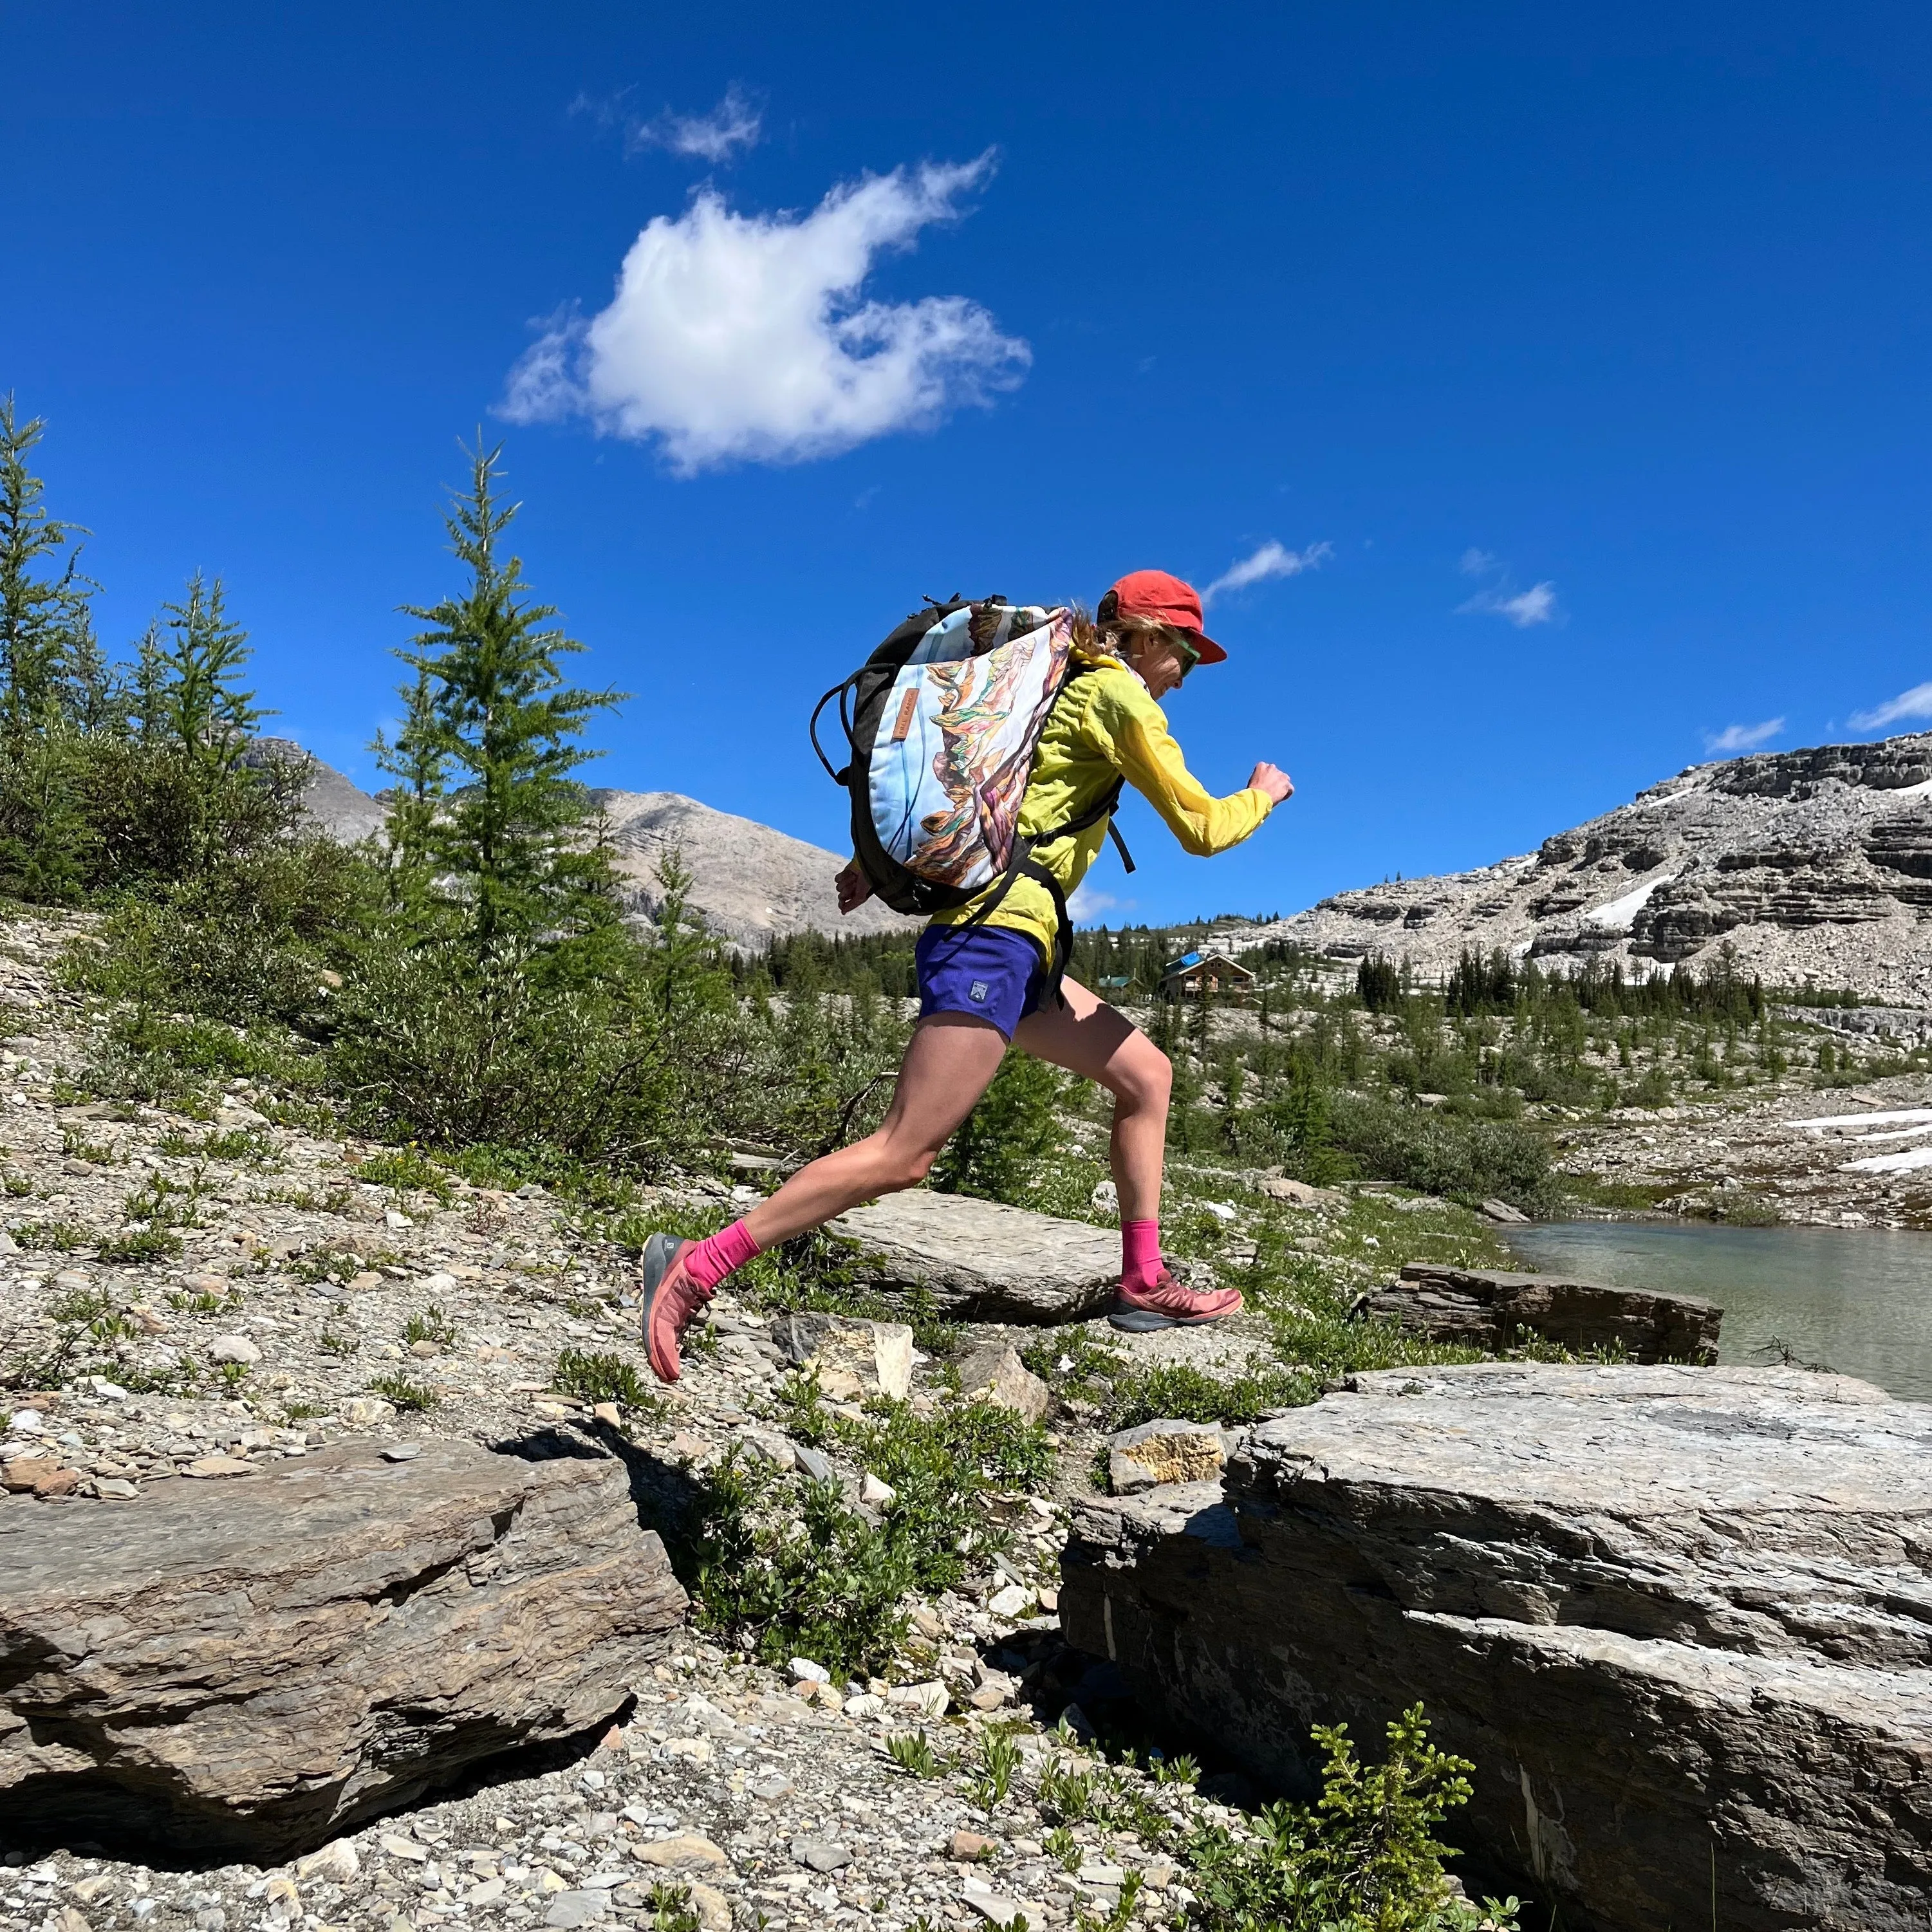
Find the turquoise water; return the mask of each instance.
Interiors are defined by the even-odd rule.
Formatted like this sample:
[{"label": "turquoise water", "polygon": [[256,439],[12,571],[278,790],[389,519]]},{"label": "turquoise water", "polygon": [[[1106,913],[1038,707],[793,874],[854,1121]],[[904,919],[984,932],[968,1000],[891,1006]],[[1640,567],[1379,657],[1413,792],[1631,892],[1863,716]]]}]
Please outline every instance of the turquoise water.
[{"label": "turquoise water", "polygon": [[1565,1271],[1617,1285],[1699,1294],[1724,1308],[1719,1353],[1724,1363],[1762,1364],[1778,1360],[1780,1343],[1799,1360],[1866,1379],[1904,1399],[1932,1401],[1932,1234],[1918,1231],[1785,1227],[1756,1228],[1580,1221],[1511,1228],[1505,1238],[1526,1270]]}]

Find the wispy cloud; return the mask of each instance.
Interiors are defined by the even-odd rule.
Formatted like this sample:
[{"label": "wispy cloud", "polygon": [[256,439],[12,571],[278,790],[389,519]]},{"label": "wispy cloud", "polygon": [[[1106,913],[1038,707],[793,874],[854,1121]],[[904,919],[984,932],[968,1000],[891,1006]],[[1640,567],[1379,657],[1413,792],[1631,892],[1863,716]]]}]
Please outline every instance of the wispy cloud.
[{"label": "wispy cloud", "polygon": [[716,107],[706,114],[681,116],[668,108],[653,118],[643,119],[628,108],[629,88],[602,98],[580,93],[571,105],[570,113],[589,119],[601,128],[620,131],[627,154],[653,147],[718,165],[728,161],[738,151],[756,146],[762,134],[763,108],[735,82]]},{"label": "wispy cloud", "polygon": [[1272,539],[1263,544],[1249,556],[1238,562],[1207,586],[1202,593],[1204,607],[1223,592],[1241,590],[1263,581],[1292,577],[1316,568],[1334,554],[1332,544],[1326,541],[1317,542],[1297,552]]},{"label": "wispy cloud", "polygon": [[668,110],[651,122],[640,124],[627,135],[627,145],[632,148],[650,146],[660,146],[674,153],[717,164],[728,160],[737,150],[756,146],[762,131],[763,110],[734,82],[716,106],[708,113],[691,116],[678,116]]},{"label": "wispy cloud", "polygon": [[1706,751],[1721,755],[1734,755],[1755,750],[1784,732],[1786,720],[1781,716],[1753,724],[1732,724],[1720,732],[1704,734]]},{"label": "wispy cloud", "polygon": [[1132,910],[1138,902],[1132,899],[1123,900],[1110,893],[1094,889],[1082,882],[1067,902],[1070,916],[1076,922],[1091,922],[1108,911]]},{"label": "wispy cloud", "polygon": [[1526,589],[1518,590],[1508,566],[1492,554],[1472,547],[1464,552],[1457,565],[1460,573],[1472,578],[1491,580],[1484,587],[1456,608],[1458,614],[1492,614],[1502,616],[1517,628],[1528,628],[1555,621],[1561,617],[1555,585],[1551,580],[1540,581]]},{"label": "wispy cloud", "polygon": [[933,296],[904,303],[864,299],[863,288],[881,252],[911,248],[923,226],[960,217],[962,198],[992,172],[992,151],[968,163],[894,171],[837,186],[808,214],[739,214],[709,187],[698,192],[684,216],[652,219],[627,251],[611,304],[587,321],[572,315],[553,321],[511,372],[502,412],[517,422],[584,417],[600,431],[636,440],[658,440],[675,469],[685,474],[732,461],[793,462],[833,454],[892,431],[931,425],[954,407],[983,402],[1019,380],[1031,357],[1026,342],[1002,334],[988,310],[963,296]]},{"label": "wispy cloud", "polygon": [[1922,683],[1870,710],[1853,712],[1849,720],[1852,728],[1862,730],[1875,730],[1909,720],[1932,719],[1932,682]]}]

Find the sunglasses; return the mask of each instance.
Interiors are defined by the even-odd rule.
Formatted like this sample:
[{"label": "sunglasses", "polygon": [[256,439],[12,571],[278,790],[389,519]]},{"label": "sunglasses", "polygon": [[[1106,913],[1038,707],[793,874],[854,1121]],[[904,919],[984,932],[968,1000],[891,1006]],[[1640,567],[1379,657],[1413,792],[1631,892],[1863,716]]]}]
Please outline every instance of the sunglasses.
[{"label": "sunglasses", "polygon": [[1202,662],[1200,652],[1184,640],[1177,639],[1175,646],[1181,660],[1180,676],[1184,681],[1190,671]]}]

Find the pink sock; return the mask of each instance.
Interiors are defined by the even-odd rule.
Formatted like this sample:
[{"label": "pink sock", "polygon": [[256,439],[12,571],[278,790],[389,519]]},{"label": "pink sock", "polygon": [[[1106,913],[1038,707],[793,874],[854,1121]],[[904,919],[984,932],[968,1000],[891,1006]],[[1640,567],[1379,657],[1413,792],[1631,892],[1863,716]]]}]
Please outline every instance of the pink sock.
[{"label": "pink sock", "polygon": [[730,1274],[760,1252],[742,1219],[698,1242],[684,1258],[686,1271],[702,1287],[712,1291]]},{"label": "pink sock", "polygon": [[1161,1266],[1158,1222],[1152,1219],[1121,1222],[1124,1284],[1132,1286],[1150,1284],[1159,1276]]}]

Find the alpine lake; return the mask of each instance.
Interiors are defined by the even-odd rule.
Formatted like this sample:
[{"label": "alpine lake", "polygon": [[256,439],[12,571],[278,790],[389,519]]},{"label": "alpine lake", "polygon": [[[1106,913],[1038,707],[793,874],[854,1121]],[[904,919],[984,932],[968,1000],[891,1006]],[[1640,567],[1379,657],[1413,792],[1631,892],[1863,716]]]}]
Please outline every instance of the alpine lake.
[{"label": "alpine lake", "polygon": [[1710,1224],[1575,1221],[1511,1228],[1505,1238],[1522,1268],[1624,1286],[1698,1295],[1724,1308],[1719,1357],[1724,1364],[1822,1366],[1869,1382],[1903,1399],[1932,1402],[1932,1232],[1805,1227],[1734,1228]]}]

